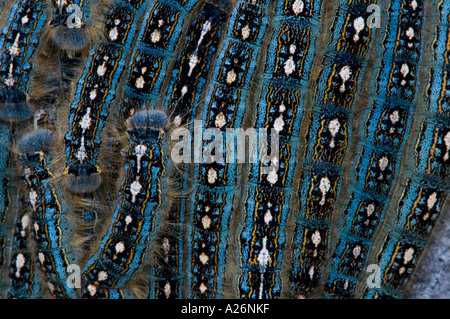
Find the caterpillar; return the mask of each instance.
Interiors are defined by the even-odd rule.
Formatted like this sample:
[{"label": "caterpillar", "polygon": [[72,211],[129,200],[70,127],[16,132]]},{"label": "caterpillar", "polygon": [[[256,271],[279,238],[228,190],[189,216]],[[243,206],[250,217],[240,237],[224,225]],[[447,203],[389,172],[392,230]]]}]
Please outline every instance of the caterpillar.
[{"label": "caterpillar", "polygon": [[[365,137],[374,136],[373,140],[367,138],[357,158],[354,179],[356,183],[352,183],[352,192],[346,204],[346,214],[340,214],[348,219],[340,226],[345,231],[335,248],[335,261],[330,268],[330,276],[329,280],[330,293],[334,295],[352,297],[355,293],[350,287],[355,287],[360,280],[351,280],[363,273],[371,242],[379,224],[384,220],[385,212],[384,204],[399,169],[404,139],[407,138],[414,105],[417,95],[416,89],[422,49],[424,10],[422,1],[412,2],[405,1],[400,3],[393,2],[391,6],[401,5],[400,15],[391,23],[397,27],[391,29],[385,38],[386,49],[381,68],[377,76],[377,88],[378,96],[365,120],[366,126]],[[401,37],[389,42],[389,37]],[[343,285],[347,285],[348,289],[342,289]]]},{"label": "caterpillar", "polygon": [[[183,47],[178,56],[172,72],[172,77],[169,90],[172,94],[168,95],[164,104],[164,108],[174,118],[173,123],[185,133],[192,123],[191,119],[198,115],[198,106],[201,100],[201,89],[209,82],[210,66],[215,58],[219,43],[229,15],[227,2],[206,1],[201,8],[198,15],[189,26]],[[182,286],[183,278],[182,263],[184,254],[183,243],[183,235],[186,228],[182,226],[187,207],[187,198],[186,193],[175,199],[168,211],[167,219],[168,225],[162,233],[159,239],[160,251],[158,255],[158,263],[151,273],[154,283],[150,288],[149,297],[167,299],[182,296]],[[178,190],[188,189],[190,171],[189,164],[185,163],[181,169],[178,164],[172,171],[170,179],[177,182],[173,186]]]},{"label": "caterpillar", "polygon": [[173,77],[168,90],[171,94],[166,98],[165,107],[183,120],[183,122],[189,122],[190,118],[197,113],[195,108],[198,106],[199,92],[204,85],[208,74],[212,58],[217,50],[222,31],[224,24],[228,17],[227,11],[229,4],[227,1],[223,2],[207,1],[197,17],[188,31],[184,47],[178,58],[173,71]]},{"label": "caterpillar", "polygon": [[246,193],[241,204],[244,208],[242,215],[244,216],[239,240],[241,267],[239,282],[239,294],[240,298],[265,299],[280,297],[282,287],[280,270],[283,257],[283,250],[286,240],[285,228],[290,210],[293,177],[295,169],[295,162],[300,124],[303,116],[303,105],[305,101],[305,94],[300,92],[298,88],[308,85],[304,79],[309,77],[313,58],[317,33],[315,25],[322,5],[320,1],[306,1],[301,9],[287,2],[279,2],[276,7],[276,16],[280,18],[274,24],[275,32],[267,54],[267,67],[263,78],[269,79],[262,93],[257,109],[254,127],[273,130],[270,135],[274,134],[273,129],[279,136],[278,147],[271,145],[272,153],[279,152],[277,165],[268,174],[264,174],[264,168],[269,169],[264,162],[250,166],[248,180],[245,184]]},{"label": "caterpillar", "polygon": [[[67,112],[61,112],[73,98],[72,86],[74,81],[79,78],[82,64],[87,57],[91,48],[104,40],[100,21],[111,1],[106,0],[72,1],[51,0],[45,5],[48,18],[42,32],[40,50],[35,60],[36,70],[32,87],[37,106],[49,119],[47,125],[57,125],[57,115],[65,116]],[[45,123],[40,123],[42,127]]]},{"label": "caterpillar", "polygon": [[[3,282],[2,291],[7,292],[8,297],[21,298],[36,297],[39,293],[39,285],[36,279],[32,249],[29,243],[29,215],[20,208],[21,197],[16,187],[16,179],[14,175],[14,169],[15,162],[12,158],[12,151],[15,139],[25,122],[33,117],[35,110],[32,90],[28,87],[33,71],[32,63],[39,46],[39,36],[46,20],[44,1],[17,1],[10,4],[10,11],[4,13],[5,24],[2,23],[2,32],[0,38],[0,105],[1,165],[1,192],[0,235],[1,265],[8,267],[9,275],[3,270],[0,276]],[[12,225],[12,229],[8,229],[7,225]]]},{"label": "caterpillar", "polygon": [[163,200],[160,193],[164,190],[161,179],[165,171],[164,159],[165,155],[162,147],[164,131],[168,121],[166,114],[160,111],[149,110],[138,112],[128,120],[129,146],[125,166],[126,174],[121,186],[119,201],[114,212],[111,224],[102,240],[98,251],[87,263],[83,272],[83,296],[87,298],[96,298],[103,295],[105,289],[122,288],[142,264],[147,247],[149,241],[153,241],[155,230],[162,218],[159,214]]},{"label": "caterpillar", "polygon": [[[372,259],[379,264],[380,269],[381,283],[379,289],[366,287],[362,292],[364,298],[397,298],[402,295],[402,290],[411,277],[412,271],[416,266],[433,229],[442,212],[448,192],[448,148],[449,128],[447,115],[439,107],[439,102],[443,85],[447,80],[447,70],[448,64],[439,53],[445,51],[444,57],[448,55],[448,35],[443,31],[445,25],[436,27],[436,36],[434,40],[433,53],[434,64],[429,73],[426,110],[426,116],[420,125],[420,129],[414,145],[415,159],[411,172],[405,176],[404,182],[396,192],[400,194],[393,213],[389,218],[394,221],[395,226],[388,230],[384,226],[382,240]],[[450,14],[448,3],[440,2],[438,6],[439,18],[441,22],[447,21]],[[442,77],[436,77],[434,73],[440,73]]]},{"label": "caterpillar", "polygon": [[336,16],[333,26],[333,33],[328,48],[330,55],[323,58],[323,66],[315,90],[315,96],[313,109],[308,129],[308,144],[304,157],[304,170],[302,174],[302,182],[299,188],[300,210],[297,219],[293,262],[291,275],[294,295],[300,298],[309,298],[314,296],[322,276],[330,239],[331,219],[335,211],[335,203],[339,196],[341,187],[341,167],[347,149],[351,139],[351,110],[356,96],[361,89],[357,81],[364,76],[366,56],[374,37],[372,28],[366,23],[369,16],[367,9],[375,1],[341,1]]},{"label": "caterpillar", "polygon": [[[20,236],[24,237],[25,229],[21,230],[26,224],[33,230],[36,252],[34,257],[45,275],[45,279],[36,283],[32,282],[33,276],[33,270],[37,268],[30,255],[22,252],[16,253],[13,259],[13,269],[15,273],[11,278],[16,281],[22,280],[21,285],[29,290],[36,286],[41,289],[49,289],[51,295],[57,298],[79,298],[79,288],[70,279],[70,271],[73,267],[72,260],[79,262],[78,258],[70,257],[67,251],[68,247],[64,244],[63,229],[67,229],[62,218],[63,208],[56,190],[54,180],[48,166],[55,140],[55,136],[52,132],[45,129],[37,129],[23,136],[17,146],[19,160],[23,167],[23,177],[27,186],[30,215],[25,214],[17,225],[21,227]],[[123,298],[124,292],[120,290],[110,289],[104,293],[109,298]],[[21,297],[21,295],[10,293],[10,297]],[[17,282],[11,285],[17,290]],[[22,268],[29,271],[22,274]]]},{"label": "caterpillar", "polygon": [[[214,154],[205,143],[198,142],[202,150],[194,150],[194,162],[202,163],[194,166],[194,181],[195,195],[192,196],[188,222],[188,269],[187,280],[190,286],[186,297],[193,298],[220,298],[224,293],[224,266],[226,262],[226,254],[230,217],[233,213],[233,202],[237,200],[237,195],[234,189],[239,181],[239,170],[236,163],[224,163],[225,154],[223,159],[214,156],[223,153],[220,138],[214,149]],[[256,66],[256,62],[261,48],[259,41],[264,38],[266,32],[268,5],[267,1],[238,1],[235,5],[230,18],[223,48],[218,57],[214,67],[209,91],[210,101],[204,104],[201,118],[206,128],[214,128],[215,140],[224,133],[226,128],[240,127],[243,122],[245,108],[243,106],[248,97],[248,93]],[[197,157],[199,152],[210,157],[211,163],[201,162]],[[194,135],[196,130],[201,133],[202,127],[194,126]],[[254,21],[249,24],[248,20]]]},{"label": "caterpillar", "polygon": [[33,261],[34,257],[31,244],[29,230],[30,232],[30,217],[27,212],[22,214],[15,224],[14,230],[13,241],[11,247],[11,261],[9,267],[9,277],[8,298],[23,299],[37,297],[40,289],[39,281],[37,279],[36,267]]},{"label": "caterpillar", "polygon": [[30,119],[34,113],[34,108],[31,103],[27,86],[32,70],[32,65],[29,60],[37,48],[39,31],[42,30],[46,18],[45,11],[45,6],[43,1],[19,1],[12,7],[10,17],[7,24],[2,31],[2,35],[0,45],[2,52],[0,70],[0,120],[10,122],[21,122]]},{"label": "caterpillar", "polygon": [[48,168],[46,153],[48,154],[55,143],[55,137],[52,132],[44,129],[40,129],[29,133],[23,136],[20,140],[17,146],[19,154],[19,160],[23,168],[23,177],[27,185],[28,193],[28,199],[31,213],[30,222],[33,228],[33,234],[36,242],[37,256],[41,267],[47,278],[47,285],[49,286],[51,293],[60,298],[77,298],[76,291],[67,286],[68,281],[67,270],[70,263],[62,243],[61,215],[62,211],[61,205],[57,197],[52,181],[52,175]]}]

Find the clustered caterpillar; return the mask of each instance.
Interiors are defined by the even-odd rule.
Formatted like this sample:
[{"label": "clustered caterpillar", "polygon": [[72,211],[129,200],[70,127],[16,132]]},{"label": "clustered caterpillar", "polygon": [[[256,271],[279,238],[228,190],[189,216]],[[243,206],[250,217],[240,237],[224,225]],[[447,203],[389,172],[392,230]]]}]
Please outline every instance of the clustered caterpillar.
[{"label": "clustered caterpillar", "polygon": [[189,17],[189,13],[197,2],[191,0],[189,1],[160,1],[153,3],[147,12],[142,23],[138,37],[138,42],[131,54],[132,58],[128,67],[123,95],[118,112],[121,120],[128,118],[133,112],[145,107],[152,108],[158,105],[158,99],[165,94],[162,85],[166,78],[171,77],[171,73],[165,71],[176,56],[179,44],[178,41],[183,38],[183,30]]},{"label": "clustered caterpillar", "polygon": [[[29,240],[29,214],[20,207],[21,199],[20,192],[17,187],[15,172],[13,168],[15,161],[12,150],[14,146],[14,141],[27,121],[32,118],[35,110],[32,91],[29,86],[30,80],[33,75],[33,59],[39,46],[39,37],[46,21],[45,6],[44,1],[15,1],[11,6],[8,17],[4,16],[6,22],[2,29],[0,40],[1,53],[0,58],[0,110],[1,162],[1,190],[0,241],[0,265],[9,269],[9,277],[5,270],[0,274],[3,289],[10,298],[25,298],[39,296],[39,284],[36,280],[32,246]],[[12,230],[7,230],[6,225],[12,225]],[[9,240],[8,235],[14,237]]]},{"label": "clustered caterpillar", "polygon": [[[438,5],[441,25],[436,27],[435,44],[432,48],[434,65],[430,69],[427,90],[426,108],[425,117],[420,124],[419,132],[414,145],[415,154],[414,163],[410,173],[404,177],[404,182],[395,193],[400,195],[390,218],[395,226],[388,229],[384,225],[382,234],[384,235],[381,242],[378,246],[375,260],[380,265],[380,289],[363,289],[364,298],[399,298],[421,256],[440,215],[444,212],[444,204],[448,194],[449,170],[450,128],[448,114],[445,109],[447,97],[442,91],[447,87],[449,63],[447,59],[449,52],[448,20],[450,16],[450,7],[448,3],[442,2]],[[425,3],[411,1],[408,5],[417,4],[417,9],[425,10]]]},{"label": "clustered caterpillar", "polygon": [[62,0],[48,0],[46,8],[48,19],[43,31],[39,53],[34,62],[37,66],[33,84],[34,97],[42,112],[48,117],[47,124],[55,124],[57,120],[57,114],[65,115],[67,111],[66,106],[73,98],[72,86],[74,81],[79,78],[82,66],[92,46],[103,40],[100,21],[111,1],[107,0],[70,1]]}]

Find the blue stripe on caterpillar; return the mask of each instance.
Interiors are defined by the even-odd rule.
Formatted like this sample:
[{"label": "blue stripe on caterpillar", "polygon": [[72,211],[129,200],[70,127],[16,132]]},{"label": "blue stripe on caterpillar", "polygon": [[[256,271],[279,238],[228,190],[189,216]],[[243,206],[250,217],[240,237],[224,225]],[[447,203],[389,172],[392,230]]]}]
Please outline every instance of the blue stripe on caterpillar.
[{"label": "blue stripe on caterpillar", "polygon": [[0,122],[0,266],[5,266],[7,257],[6,250],[8,231],[5,223],[11,206],[11,198],[9,186],[10,184],[10,178],[6,172],[9,166],[10,149],[11,145],[12,135],[11,127],[6,123]]}]

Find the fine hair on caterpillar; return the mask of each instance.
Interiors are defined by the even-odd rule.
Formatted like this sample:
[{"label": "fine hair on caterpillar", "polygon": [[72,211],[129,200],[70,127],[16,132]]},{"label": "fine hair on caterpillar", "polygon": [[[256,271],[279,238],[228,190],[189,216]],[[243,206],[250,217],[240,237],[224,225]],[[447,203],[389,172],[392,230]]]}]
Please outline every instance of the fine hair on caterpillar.
[{"label": "fine hair on caterpillar", "polygon": [[[35,92],[33,99],[39,108],[43,108],[49,115],[55,125],[65,122],[68,115],[66,106],[73,99],[74,83],[79,77],[84,66],[82,62],[86,57],[92,47],[103,40],[102,31],[98,32],[96,29],[103,30],[102,18],[111,1],[83,1],[83,15],[89,23],[78,28],[66,24],[70,17],[66,11],[66,1],[53,1],[52,5],[48,8],[51,18],[44,31],[42,48],[37,60],[39,66],[33,83]],[[75,193],[86,190],[90,191],[99,187],[101,178],[97,175],[93,175],[88,178],[79,178],[75,177],[73,182],[69,177],[68,185],[78,185],[78,190],[75,186]],[[71,30],[76,33],[65,33],[64,29]],[[69,35],[75,35],[78,39],[71,39]],[[69,47],[63,43],[68,41]],[[76,32],[81,32],[78,36]]]}]

